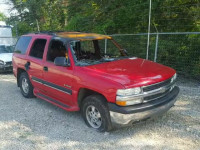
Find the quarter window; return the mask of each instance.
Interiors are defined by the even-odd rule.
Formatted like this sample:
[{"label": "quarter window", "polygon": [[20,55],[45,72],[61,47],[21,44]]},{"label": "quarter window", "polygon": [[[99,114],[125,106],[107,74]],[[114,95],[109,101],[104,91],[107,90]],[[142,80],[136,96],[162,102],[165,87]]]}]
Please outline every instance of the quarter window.
[{"label": "quarter window", "polygon": [[43,55],[46,43],[46,39],[36,39],[32,47],[30,52],[30,56],[42,59],[43,57]]},{"label": "quarter window", "polygon": [[23,36],[21,37],[20,38],[18,41],[16,46],[15,47],[14,53],[16,53],[25,54],[27,50],[29,43],[30,45],[31,37],[27,36]]}]

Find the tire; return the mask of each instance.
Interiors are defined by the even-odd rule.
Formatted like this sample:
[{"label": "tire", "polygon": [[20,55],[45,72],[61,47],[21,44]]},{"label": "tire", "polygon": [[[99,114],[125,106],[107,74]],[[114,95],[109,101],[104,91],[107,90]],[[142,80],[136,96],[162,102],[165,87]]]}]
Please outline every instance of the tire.
[{"label": "tire", "polygon": [[87,125],[88,126],[100,132],[110,131],[112,129],[112,125],[111,123],[109,111],[105,101],[106,101],[104,97],[100,95],[93,95],[86,97],[83,101],[81,107],[81,112],[84,120]]},{"label": "tire", "polygon": [[22,95],[26,98],[33,98],[34,96],[33,91],[33,87],[30,81],[27,73],[25,72],[24,72],[20,74],[19,83],[20,88]]}]

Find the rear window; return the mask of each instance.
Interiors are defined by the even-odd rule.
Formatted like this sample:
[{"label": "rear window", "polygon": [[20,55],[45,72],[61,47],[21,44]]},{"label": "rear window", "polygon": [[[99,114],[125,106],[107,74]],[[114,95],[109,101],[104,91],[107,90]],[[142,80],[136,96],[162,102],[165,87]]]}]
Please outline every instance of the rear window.
[{"label": "rear window", "polygon": [[29,44],[31,40],[31,37],[27,36],[24,36],[20,37],[20,38],[17,43],[14,51],[16,53],[25,54],[27,50]]}]

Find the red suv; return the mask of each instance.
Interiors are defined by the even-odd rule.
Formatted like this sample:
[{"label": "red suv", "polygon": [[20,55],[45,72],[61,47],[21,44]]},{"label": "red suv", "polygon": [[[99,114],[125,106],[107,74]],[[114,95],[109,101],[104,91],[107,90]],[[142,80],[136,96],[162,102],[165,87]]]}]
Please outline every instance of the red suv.
[{"label": "red suv", "polygon": [[81,110],[82,115],[87,125],[99,131],[108,131],[117,126],[123,126],[128,125],[154,117],[163,113],[170,109],[174,104],[179,91],[178,87],[174,85],[176,78],[176,70],[150,61],[135,57],[128,56],[127,52],[110,36],[89,33],[71,32],[47,32],[45,33],[37,33],[24,35],[20,37],[17,43],[13,57],[13,70],[17,80],[17,85],[20,87],[22,95],[27,98],[35,96],[54,104],[68,111],[77,111]]}]

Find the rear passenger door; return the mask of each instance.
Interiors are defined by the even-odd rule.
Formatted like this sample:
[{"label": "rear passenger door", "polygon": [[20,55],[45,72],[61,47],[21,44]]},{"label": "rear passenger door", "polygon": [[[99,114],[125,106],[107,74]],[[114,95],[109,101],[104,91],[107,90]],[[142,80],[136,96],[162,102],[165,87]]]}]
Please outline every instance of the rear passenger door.
[{"label": "rear passenger door", "polygon": [[32,40],[34,41],[33,42],[29,52],[29,55],[27,56],[28,60],[25,65],[27,70],[28,70],[29,75],[32,81],[32,83],[37,93],[38,92],[44,92],[44,86],[42,82],[43,80],[43,63],[44,65],[43,57],[45,49],[47,49],[47,40],[49,39],[43,38],[36,38]]}]

